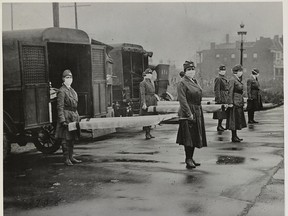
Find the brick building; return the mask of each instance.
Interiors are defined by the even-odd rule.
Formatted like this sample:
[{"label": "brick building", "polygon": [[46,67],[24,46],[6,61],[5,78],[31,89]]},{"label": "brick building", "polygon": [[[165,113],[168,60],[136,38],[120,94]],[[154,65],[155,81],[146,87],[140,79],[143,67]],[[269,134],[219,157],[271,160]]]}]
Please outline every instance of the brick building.
[{"label": "brick building", "polygon": [[[243,46],[244,48],[243,55],[244,79],[247,79],[250,75],[251,70],[256,67],[260,70],[261,79],[262,81],[279,80],[283,80],[283,36],[274,36],[274,39],[261,37],[254,42],[244,42]],[[234,65],[239,64],[240,60],[240,43],[239,41],[231,43],[229,40],[229,36],[227,33],[226,38],[226,42],[222,44],[211,43],[210,49],[199,51],[197,53],[197,67],[200,71],[199,75],[200,75],[199,79],[201,80],[203,87],[211,85],[218,73],[218,68],[220,64],[226,65],[228,78],[232,74],[231,70]]]}]

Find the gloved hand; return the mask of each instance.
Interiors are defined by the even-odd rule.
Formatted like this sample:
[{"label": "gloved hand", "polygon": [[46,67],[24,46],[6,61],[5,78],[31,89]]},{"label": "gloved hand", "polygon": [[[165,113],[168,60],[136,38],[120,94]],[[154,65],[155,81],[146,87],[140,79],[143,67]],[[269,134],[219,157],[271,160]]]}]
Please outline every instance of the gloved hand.
[{"label": "gloved hand", "polygon": [[228,104],[228,106],[229,108],[233,107],[233,104]]},{"label": "gloved hand", "polygon": [[61,123],[64,128],[67,128],[68,127],[68,123],[65,121]]},{"label": "gloved hand", "polygon": [[188,116],[188,121],[192,123],[196,123],[196,120],[193,115],[189,117]]},{"label": "gloved hand", "polygon": [[147,108],[146,104],[144,103],[142,107],[143,110],[146,110]]}]

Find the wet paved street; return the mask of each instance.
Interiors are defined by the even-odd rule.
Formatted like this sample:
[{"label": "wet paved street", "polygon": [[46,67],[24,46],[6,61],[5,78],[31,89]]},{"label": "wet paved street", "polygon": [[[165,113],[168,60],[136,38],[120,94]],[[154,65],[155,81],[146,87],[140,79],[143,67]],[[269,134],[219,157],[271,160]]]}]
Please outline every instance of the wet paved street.
[{"label": "wet paved street", "polygon": [[139,128],[123,129],[116,133],[108,136],[104,140],[93,141],[86,139],[75,147],[75,151],[83,163],[72,167],[67,167],[62,164],[62,158],[60,149],[55,155],[45,156],[33,150],[19,154],[12,154],[4,167],[4,195],[5,215],[50,216],[54,215],[85,216],[130,216],[141,215],[166,216],[183,215],[210,216],[262,215],[284,215],[284,177],[283,165],[284,143],[284,115],[282,107],[256,113],[254,118],[261,123],[255,125],[251,125],[239,132],[238,136],[245,140],[240,143],[230,143],[231,132],[216,133],[216,121],[212,119],[212,114],[205,114],[205,118],[208,147],[195,151],[195,160],[202,165],[192,170],[185,169],[183,147],[175,144],[178,125],[164,125],[155,127],[151,133],[157,137],[149,141],[144,140],[144,133]]}]

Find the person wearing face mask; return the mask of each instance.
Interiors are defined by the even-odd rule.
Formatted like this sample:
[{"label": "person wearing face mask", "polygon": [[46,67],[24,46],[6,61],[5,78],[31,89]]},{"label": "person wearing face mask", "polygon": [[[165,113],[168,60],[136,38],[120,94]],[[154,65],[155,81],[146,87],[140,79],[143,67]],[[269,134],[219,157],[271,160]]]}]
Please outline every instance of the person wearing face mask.
[{"label": "person wearing face mask", "polygon": [[252,71],[251,77],[247,80],[247,94],[248,98],[247,103],[248,119],[248,123],[251,124],[258,123],[258,122],[254,120],[254,112],[257,111],[261,110],[263,107],[260,93],[260,85],[258,81],[259,71],[257,68],[253,68]]},{"label": "person wearing face mask", "polygon": [[229,82],[228,93],[228,98],[227,102],[228,104],[227,115],[226,128],[232,131],[232,142],[240,142],[244,139],[240,139],[237,135],[237,130],[241,130],[243,128],[247,127],[243,108],[244,106],[243,89],[244,87],[242,82],[243,70],[243,69],[241,65],[237,65],[232,68],[233,74]]},{"label": "person wearing face mask", "polygon": [[61,88],[59,89],[57,97],[57,113],[58,117],[56,129],[56,138],[63,140],[61,141],[64,159],[64,163],[69,166],[71,166],[75,163],[80,163],[81,161],[76,159],[73,155],[74,143],[78,136],[77,131],[68,131],[68,124],[71,122],[79,122],[79,115],[77,111],[78,99],[77,93],[75,91],[71,86],[72,82],[73,82],[73,78],[72,74],[70,70],[65,70],[62,75],[63,84]]},{"label": "person wearing face mask", "polygon": [[194,152],[195,148],[201,148],[207,146],[205,127],[202,106],[201,107],[202,93],[202,89],[197,83],[195,76],[195,72],[196,74],[194,63],[191,61],[187,61],[183,64],[184,70],[184,76],[179,83],[177,89],[178,96],[178,100],[180,104],[180,108],[178,112],[179,118],[179,125],[176,142],[177,143],[184,146],[186,168],[190,169],[200,165],[200,163],[196,163],[194,159]]},{"label": "person wearing face mask", "polygon": [[215,79],[214,83],[215,103],[218,104],[222,104],[221,110],[213,113],[213,119],[218,119],[218,122],[217,131],[222,131],[226,130],[222,127],[222,121],[227,118],[225,108],[225,106],[223,105],[227,104],[228,94],[228,84],[229,84],[228,80],[225,75],[226,71],[226,69],[225,65],[221,65],[219,68],[219,76]]},{"label": "person wearing face mask", "polygon": [[[152,70],[149,68],[147,68],[142,74],[144,78],[142,82],[140,84],[140,115],[147,115],[148,113],[147,111],[149,106],[156,106],[157,104],[157,99],[155,96],[155,89],[154,82],[150,79],[152,79]],[[151,126],[144,126],[143,128],[145,132],[145,138],[148,140],[155,137],[151,135],[150,130],[151,132]]]}]

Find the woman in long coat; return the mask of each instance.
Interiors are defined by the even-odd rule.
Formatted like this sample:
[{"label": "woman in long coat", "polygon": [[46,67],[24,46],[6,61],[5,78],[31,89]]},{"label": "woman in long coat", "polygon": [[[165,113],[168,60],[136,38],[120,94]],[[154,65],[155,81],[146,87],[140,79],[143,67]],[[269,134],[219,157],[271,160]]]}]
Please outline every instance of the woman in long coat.
[{"label": "woman in long coat", "polygon": [[227,117],[226,128],[232,131],[232,142],[240,142],[244,139],[240,139],[237,135],[237,130],[241,130],[243,128],[247,127],[243,108],[244,106],[243,89],[244,87],[242,81],[241,83],[243,73],[243,69],[241,65],[237,65],[233,67],[232,72],[233,70],[233,75],[230,80],[229,82],[228,97],[228,101]]},{"label": "woman in long coat", "polygon": [[55,135],[57,139],[61,139],[63,153],[64,159],[64,163],[69,166],[73,165],[72,162],[76,163],[80,163],[81,161],[74,158],[73,153],[74,143],[78,136],[77,131],[68,131],[68,124],[71,122],[79,122],[79,115],[77,111],[78,99],[77,93],[75,91],[71,86],[73,80],[71,70],[65,70],[62,75],[63,83],[61,88],[59,89],[57,97],[57,109],[58,119],[56,129],[56,133]]},{"label": "woman in long coat", "polygon": [[260,93],[260,85],[258,81],[259,71],[258,69],[254,68],[252,71],[251,77],[247,80],[247,94],[248,98],[247,103],[248,119],[248,123],[252,124],[254,123],[258,123],[258,122],[254,120],[254,112],[257,111],[261,110],[263,107]]},{"label": "woman in long coat", "polygon": [[[149,106],[156,106],[157,104],[157,99],[155,96],[155,87],[153,81],[151,80],[152,76],[152,70],[149,68],[147,68],[142,74],[144,78],[142,82],[140,84],[140,115],[148,115],[148,113],[147,111]],[[144,126],[143,128],[145,132],[145,137],[147,140],[155,137],[151,135],[150,130],[151,132],[151,126]]]},{"label": "woman in long coat", "polygon": [[199,148],[206,147],[207,144],[204,121],[203,112],[201,105],[202,95],[202,89],[194,78],[195,74],[195,67],[193,61],[186,61],[183,65],[185,74],[179,83],[177,88],[178,98],[180,104],[179,115],[179,126],[176,143],[184,146],[185,153],[186,159],[185,157],[186,167],[189,168],[194,168],[200,165],[200,163],[196,163],[193,157],[195,148]]},{"label": "woman in long coat", "polygon": [[228,88],[229,82],[225,75],[226,71],[226,69],[225,65],[221,65],[219,68],[219,76],[215,78],[214,85],[215,100],[216,104],[222,104],[221,110],[213,113],[213,119],[218,119],[218,122],[217,131],[222,131],[226,130],[222,127],[222,121],[227,118],[225,108],[225,106],[223,105],[227,104],[228,94]]}]

